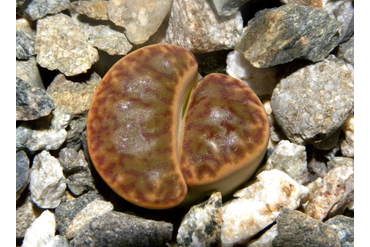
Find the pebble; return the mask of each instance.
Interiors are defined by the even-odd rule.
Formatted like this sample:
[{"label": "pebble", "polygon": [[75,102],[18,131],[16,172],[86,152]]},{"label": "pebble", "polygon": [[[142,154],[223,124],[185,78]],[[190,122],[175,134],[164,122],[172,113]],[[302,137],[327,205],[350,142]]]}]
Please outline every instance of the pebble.
[{"label": "pebble", "polygon": [[35,220],[35,219],[39,217],[42,212],[42,210],[36,207],[36,206],[32,201],[30,195],[28,195],[24,197],[22,196],[18,201],[17,199],[16,212],[16,238],[23,238],[27,230]]},{"label": "pebble", "polygon": [[50,240],[46,246],[49,247],[70,247],[70,245],[68,241],[65,237],[58,235],[55,236]]},{"label": "pebble", "polygon": [[223,207],[223,221],[221,239],[223,247],[233,246],[236,244],[245,244],[255,235],[269,225],[273,223],[283,208],[287,207],[295,210],[300,204],[301,200],[308,196],[309,189],[304,186],[299,184],[282,171],[274,169],[269,171],[265,171],[257,175],[258,181],[234,194],[235,199],[227,203]]},{"label": "pebble", "polygon": [[90,191],[73,200],[62,202],[55,210],[55,215],[57,224],[57,228],[60,235],[65,236],[66,236],[67,229],[68,229],[71,223],[78,213],[84,208],[91,202],[97,199],[99,200],[103,200],[103,197],[101,195],[94,191]]},{"label": "pebble", "polygon": [[104,246],[108,247],[121,246],[125,242],[125,246],[129,246],[144,247],[144,246],[161,247],[165,245],[171,238],[173,227],[171,223],[160,221],[147,220],[139,217],[123,213],[114,211],[103,214],[105,215],[97,217],[76,235],[71,242],[72,246],[86,246],[97,247]]},{"label": "pebble", "polygon": [[285,208],[276,219],[278,231],[278,235],[276,237],[273,241],[272,245],[275,247],[296,246],[306,247],[317,246],[324,246],[341,247],[340,239],[336,231],[331,227],[325,224],[318,220],[316,220],[301,212],[296,210]]},{"label": "pebble", "polygon": [[321,9],[308,7],[295,4],[288,4],[280,7],[258,11],[253,18],[249,21],[241,39],[237,44],[235,49],[242,53],[247,60],[254,66],[258,68],[264,68],[289,62],[297,58],[304,58],[316,62],[325,59],[334,48],[338,45],[340,40],[337,33],[339,25],[333,16]]},{"label": "pebble", "polygon": [[292,143],[286,140],[283,140],[279,142],[271,156],[267,159],[266,163],[262,169],[267,170],[277,169],[284,172],[300,184],[305,184],[308,180],[307,158],[305,146],[300,145]]},{"label": "pebble", "polygon": [[185,48],[195,53],[209,52],[219,50],[233,49],[240,38],[243,30],[243,21],[240,11],[228,17],[221,17],[216,14],[209,1],[199,0],[190,1],[174,0],[170,14],[168,26],[165,36],[162,42],[165,43],[177,45]]},{"label": "pebble", "polygon": [[17,13],[21,13],[26,16],[31,20],[33,21],[41,18],[44,17],[49,14],[54,14],[59,13],[59,12],[68,8],[70,4],[70,0],[34,0],[30,1],[27,1],[27,4],[22,5],[18,10],[17,8]]},{"label": "pebble", "polygon": [[19,121],[19,120],[23,121],[34,120],[50,114],[50,113],[55,107],[53,99],[47,94],[45,90],[37,87],[32,86],[28,83],[17,77],[16,86],[16,120]]},{"label": "pebble", "polygon": [[339,28],[338,31],[340,39],[340,43],[346,42],[347,41],[351,38],[354,33],[354,7],[352,1],[341,0],[339,1],[328,1],[325,5],[324,9],[329,13],[334,15],[339,24]]},{"label": "pebble", "polygon": [[328,217],[332,217],[339,214],[343,213],[346,208],[353,203],[354,199],[354,169],[353,164],[345,164],[343,165],[338,165],[329,171],[323,179],[322,184],[318,189],[314,191],[305,209],[305,213],[314,218],[319,220],[323,220]]},{"label": "pebble", "polygon": [[68,76],[72,76],[84,73],[90,68],[92,64],[96,62],[99,58],[97,50],[90,44],[83,30],[67,15],[61,13],[56,15],[46,17],[37,21],[36,46],[37,61],[39,65],[50,70],[58,70]]},{"label": "pebble", "polygon": [[339,148],[339,144],[342,133],[341,128],[336,129],[333,133],[329,135],[323,140],[317,143],[313,143],[313,145],[316,149],[321,150],[327,151],[338,150]]},{"label": "pebble", "polygon": [[307,159],[307,165],[309,173],[309,181],[311,182],[315,180],[320,177],[321,178],[322,178],[327,174],[328,170],[327,163],[327,159],[321,152],[317,152],[317,150],[311,146],[307,146],[307,154],[308,152]]},{"label": "pebble", "polygon": [[18,200],[20,196],[23,191],[27,186],[29,181],[29,160],[26,153],[24,151],[20,151],[16,153],[16,200]]},{"label": "pebble", "polygon": [[91,174],[87,161],[86,162],[82,149],[78,152],[71,148],[64,148],[59,152],[59,156],[58,160],[63,168],[63,172],[66,177],[66,182],[69,189],[74,195],[80,195],[86,191],[95,189],[94,181]]},{"label": "pebble", "polygon": [[342,59],[346,62],[354,66],[354,36],[352,36],[349,40],[339,45],[338,48],[336,55],[337,57]]},{"label": "pebble", "polygon": [[226,70],[227,74],[236,78],[247,84],[258,96],[263,97],[261,96],[271,95],[278,81],[277,78],[277,70],[275,67],[263,68],[257,68],[251,65],[249,61],[244,58],[243,54],[240,53],[236,50],[234,50],[228,54],[226,61],[227,65]]},{"label": "pebble", "polygon": [[36,60],[37,59],[33,56],[26,60],[16,60],[16,77],[18,77],[24,81],[28,83],[33,87],[38,88],[45,90],[45,88],[42,80],[40,74],[37,64]]},{"label": "pebble", "polygon": [[177,239],[177,243],[179,247],[187,247],[191,246],[198,247],[214,246],[220,243],[221,237],[222,213],[222,197],[220,192],[214,192],[208,200],[200,204],[193,206],[189,211],[184,217],[178,230]]},{"label": "pebble", "polygon": [[80,211],[78,213],[72,221],[69,226],[66,233],[66,236],[70,239],[74,238],[79,231],[80,231],[85,227],[95,218],[113,210],[113,205],[109,202],[101,200],[95,200],[91,202],[88,205]]},{"label": "pebble", "polygon": [[51,156],[49,152],[45,150],[35,156],[33,162],[30,173],[30,188],[32,201],[38,206],[42,208],[54,208],[58,206],[65,196],[66,185],[62,167],[60,166],[59,162],[55,157]]},{"label": "pebble", "polygon": [[127,37],[132,43],[137,44],[141,44],[148,40],[158,29],[169,12],[172,4],[172,0],[168,0],[144,2],[133,0],[110,0],[108,4],[108,15],[110,20],[118,26],[125,28],[125,33]]},{"label": "pebble", "polygon": [[350,167],[354,167],[354,160],[353,158],[345,157],[336,156],[331,160],[327,162],[327,166],[329,170],[330,170],[337,166],[341,165],[345,165]]},{"label": "pebble", "polygon": [[67,127],[70,123],[72,120],[72,114],[68,112],[65,108],[58,106],[51,112],[52,117],[50,123],[50,129],[60,130],[63,129],[67,128]]},{"label": "pebble", "polygon": [[19,59],[28,59],[34,55],[35,55],[35,46],[36,32],[35,30],[31,28],[30,23],[24,18],[20,18],[16,20],[16,58]]},{"label": "pebble", "polygon": [[346,121],[342,127],[342,131],[344,132],[344,140],[341,142],[340,147],[341,152],[343,156],[350,157],[354,158],[354,115],[352,114]]},{"label": "pebble", "polygon": [[272,242],[277,235],[278,235],[277,224],[274,224],[272,227],[262,234],[258,239],[254,240],[247,244],[247,247],[272,247]]},{"label": "pebble", "polygon": [[223,16],[229,16],[235,13],[239,10],[239,6],[240,7],[250,0],[214,0],[210,1],[212,2],[214,8],[217,12],[218,15]]},{"label": "pebble", "polygon": [[74,149],[77,150],[81,147],[81,144],[83,140],[83,133],[86,129],[87,119],[87,114],[86,116],[75,118],[70,122],[68,129],[66,143],[65,142],[66,147],[69,147]]},{"label": "pebble", "polygon": [[350,115],[354,107],[354,88],[353,67],[332,55],[323,61],[302,68],[283,79],[277,85],[273,92],[271,100],[271,105],[275,118],[282,129],[291,142],[303,145],[310,143],[317,143],[327,138],[341,127]]},{"label": "pebble", "polygon": [[109,20],[108,13],[108,1],[87,1],[81,0],[77,2],[71,2],[70,10],[87,16],[90,18],[98,20]]},{"label": "pebble", "polygon": [[54,237],[56,229],[56,224],[54,214],[49,211],[50,210],[45,210],[31,225],[27,230],[21,247],[46,247],[49,241],[51,241]]},{"label": "pebble", "polygon": [[325,224],[327,225],[336,231],[338,235],[340,240],[341,246],[346,247],[354,246],[354,218],[348,217],[342,215],[338,215],[326,221]]}]

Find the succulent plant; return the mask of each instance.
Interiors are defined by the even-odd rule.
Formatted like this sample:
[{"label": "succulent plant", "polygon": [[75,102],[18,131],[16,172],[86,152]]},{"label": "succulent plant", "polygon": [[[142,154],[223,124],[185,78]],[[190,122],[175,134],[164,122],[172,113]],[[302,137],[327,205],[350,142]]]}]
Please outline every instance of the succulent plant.
[{"label": "succulent plant", "polygon": [[194,201],[215,190],[228,193],[252,176],[264,156],[269,138],[269,126],[267,116],[263,106],[257,95],[246,85],[240,81],[227,75],[214,73],[206,76],[202,79],[198,73],[198,64],[193,54],[184,48],[166,44],[160,44],[143,47],[125,56],[113,66],[103,78],[94,96],[88,117],[87,130],[89,152],[95,168],[107,184],[120,196],[132,203],[145,208],[160,209],[175,207],[181,203]]}]

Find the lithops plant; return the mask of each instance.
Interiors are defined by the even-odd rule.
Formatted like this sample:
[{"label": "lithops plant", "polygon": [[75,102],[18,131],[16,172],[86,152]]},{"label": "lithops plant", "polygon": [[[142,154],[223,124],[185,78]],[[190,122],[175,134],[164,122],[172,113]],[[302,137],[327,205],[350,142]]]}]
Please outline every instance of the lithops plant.
[{"label": "lithops plant", "polygon": [[254,92],[242,82],[232,77],[222,74],[209,74],[199,81],[198,64],[192,53],[185,49],[174,45],[161,44],[144,47],[133,52],[118,61],[107,73],[102,80],[94,96],[88,117],[87,130],[89,152],[95,168],[108,185],[119,195],[130,202],[139,206],[152,209],[162,209],[174,207],[183,202],[199,198],[215,190],[228,193],[253,175],[264,155],[268,143],[269,131],[268,119],[262,104]]}]

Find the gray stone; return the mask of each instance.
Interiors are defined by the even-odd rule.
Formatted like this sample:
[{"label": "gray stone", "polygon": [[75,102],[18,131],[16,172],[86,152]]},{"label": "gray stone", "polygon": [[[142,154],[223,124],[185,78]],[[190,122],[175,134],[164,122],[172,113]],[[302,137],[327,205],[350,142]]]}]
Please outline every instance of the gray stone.
[{"label": "gray stone", "polygon": [[324,9],[331,14],[333,14],[340,26],[338,30],[339,35],[340,39],[340,43],[346,42],[347,41],[353,36],[354,32],[354,7],[352,2],[350,1],[344,0],[340,0],[338,1],[328,1],[325,5]]},{"label": "gray stone", "polygon": [[47,243],[47,247],[69,247],[71,246],[68,241],[66,237],[58,235],[57,236],[53,236],[55,237],[53,238]]},{"label": "gray stone", "polygon": [[309,173],[309,182],[311,182],[315,180],[320,177],[321,178],[322,178],[327,174],[328,170],[327,163],[326,165],[327,159],[323,154],[312,147],[308,147],[307,154],[308,152],[307,165]]},{"label": "gray stone", "polygon": [[67,185],[71,192],[75,195],[81,195],[83,192],[96,189],[94,183],[87,161],[86,162],[82,149],[78,152],[71,148],[63,148],[59,153],[59,161],[62,167],[63,167],[63,171],[66,177],[66,181]]},{"label": "gray stone", "polygon": [[58,14],[56,15],[46,17],[37,21],[36,46],[37,61],[39,65],[50,70],[58,70],[68,76],[72,76],[84,73],[98,60],[98,52],[89,42],[83,30],[68,16],[64,14]]},{"label": "gray stone", "polygon": [[91,202],[96,199],[103,200],[103,197],[95,192],[96,191],[90,191],[85,194],[73,200],[61,203],[55,210],[55,214],[57,225],[58,230],[60,235],[65,236],[68,228],[73,220],[80,211],[84,208]]},{"label": "gray stone", "polygon": [[26,15],[29,19],[34,21],[35,20],[39,19],[49,14],[54,14],[58,13],[63,10],[68,8],[70,4],[70,0],[34,0],[30,1],[27,1],[27,4],[22,5],[18,10],[17,12]]},{"label": "gray stone", "polygon": [[109,212],[96,218],[88,224],[88,226],[78,233],[75,238],[71,242],[72,246],[88,246],[95,247],[104,246],[108,247],[125,246],[134,246],[139,247],[150,246],[154,247],[156,246],[161,247],[172,238],[171,237],[173,229],[173,224],[160,221],[147,220],[136,216],[118,212]]},{"label": "gray stone", "polygon": [[24,151],[20,151],[16,153],[16,197],[17,201],[23,191],[27,186],[29,181],[29,160],[26,153]]},{"label": "gray stone", "polygon": [[172,0],[152,1],[147,2],[143,1],[129,0],[110,0],[108,4],[108,11],[109,19],[118,26],[124,27],[126,36],[132,43],[137,44],[141,44],[148,40],[158,29],[167,15],[171,8]]},{"label": "gray stone", "polygon": [[317,143],[323,141],[340,128],[345,122],[353,110],[354,104],[354,88],[353,67],[332,55],[328,58],[321,62],[307,66],[282,79],[273,92],[271,100],[271,105],[275,118],[285,134],[291,142],[303,145],[310,143]]},{"label": "gray stone", "polygon": [[321,247],[328,246],[337,247],[341,247],[340,239],[336,231],[330,227],[318,220],[313,219],[307,215],[300,212],[300,211],[288,209],[286,208],[276,219],[278,230],[278,234],[273,241],[273,246],[276,247],[294,246],[309,247],[314,246]]},{"label": "gray stone", "polygon": [[185,216],[178,230],[177,239],[177,243],[179,247],[198,246],[214,246],[220,243],[221,237],[222,213],[222,197],[220,192],[214,192],[208,200],[200,204],[193,206]]},{"label": "gray stone", "polygon": [[354,245],[354,218],[348,217],[342,215],[338,215],[326,221],[325,224],[330,227],[336,231],[340,239],[341,246],[344,247],[353,247]]},{"label": "gray stone", "polygon": [[256,13],[254,18],[249,21],[247,26],[240,41],[236,46],[236,50],[243,54],[246,59],[254,66],[260,68],[264,68],[289,62],[297,58],[304,58],[315,62],[324,60],[334,48],[338,45],[340,40],[337,32],[339,25],[333,16],[321,9],[308,7],[295,4],[289,4],[276,8],[262,10]]},{"label": "gray stone", "polygon": [[66,186],[65,179],[63,172],[58,160],[54,157],[50,155],[48,151],[43,151],[34,157],[33,163],[30,174],[30,188],[32,201],[40,207],[43,208],[56,208],[65,197]]},{"label": "gray stone", "polygon": [[69,147],[74,149],[77,150],[81,147],[82,137],[82,132],[86,130],[87,122],[87,116],[88,115],[84,116],[72,119],[72,120],[69,125],[67,135],[66,143],[66,147]]},{"label": "gray stone", "polygon": [[40,216],[42,210],[37,207],[32,201],[30,195],[28,195],[24,198],[22,197],[21,199],[17,201],[16,210],[16,238],[23,238],[27,229],[29,228],[32,223],[36,218]]},{"label": "gray stone", "polygon": [[338,46],[338,50],[336,54],[337,57],[342,59],[348,63],[349,63],[352,65],[354,65],[354,34],[349,40],[343,43]]},{"label": "gray stone", "polygon": [[279,142],[271,156],[267,160],[265,165],[261,170],[269,170],[276,169],[280,170],[284,172],[296,181],[301,184],[308,182],[308,178],[307,159],[306,150],[304,146],[295,144],[290,142],[286,140],[283,140]]},{"label": "gray stone", "polygon": [[86,15],[90,18],[98,20],[107,20],[109,19],[108,14],[108,1],[87,1],[81,0],[77,2],[72,2],[70,8],[71,11]]},{"label": "gray stone", "polygon": [[19,78],[17,78],[16,85],[16,120],[26,121],[29,120],[34,120],[50,114],[50,113],[55,107],[53,99],[47,94],[45,90],[38,88],[32,87],[31,85]]},{"label": "gray stone", "polygon": [[35,57],[34,56],[26,60],[16,60],[16,77],[18,77],[30,84],[33,87],[39,88],[45,90],[45,88],[42,81]]},{"label": "gray stone", "polygon": [[226,17],[218,16],[213,9],[209,1],[201,0],[190,1],[174,0],[170,14],[168,25],[164,39],[160,42],[177,45],[185,48],[195,53],[208,52],[219,50],[234,49],[236,42],[240,40],[243,28],[243,22],[241,14],[239,11],[231,16]]},{"label": "gray stone", "polygon": [[53,111],[51,114],[50,127],[50,129],[54,129],[59,130],[64,129],[69,125],[72,120],[72,115],[67,109],[60,106],[57,106]]},{"label": "gray stone", "polygon": [[337,150],[339,147],[340,138],[342,133],[341,127],[335,131],[335,132],[331,134],[323,140],[319,142],[313,144],[314,147],[319,150],[331,150],[336,148]]},{"label": "gray stone", "polygon": [[229,16],[237,12],[239,8],[240,7],[250,0],[213,0],[211,1],[212,3],[214,8],[217,12],[218,15],[223,16]]},{"label": "gray stone", "polygon": [[344,165],[351,167],[354,167],[354,159],[352,158],[346,157],[342,157],[338,156],[336,157],[335,157],[331,160],[327,162],[327,166],[329,170],[330,170],[337,166]]},{"label": "gray stone", "polygon": [[26,19],[22,18],[16,20],[16,58],[19,59],[28,59],[32,56],[35,55],[35,47],[36,31],[32,29],[29,23]]}]

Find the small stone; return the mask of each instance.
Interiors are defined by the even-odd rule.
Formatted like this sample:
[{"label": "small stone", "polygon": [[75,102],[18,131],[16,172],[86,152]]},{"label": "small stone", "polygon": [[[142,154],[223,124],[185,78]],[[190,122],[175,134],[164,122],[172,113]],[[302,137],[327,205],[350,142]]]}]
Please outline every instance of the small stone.
[{"label": "small stone", "polygon": [[60,12],[68,8],[70,4],[70,0],[33,0],[31,1],[27,1],[27,4],[22,5],[17,12],[24,14],[31,20],[33,21],[41,18],[49,14],[55,14]]},{"label": "small stone", "polygon": [[315,180],[320,177],[321,178],[322,178],[326,175],[328,171],[327,162],[327,158],[320,152],[319,152],[311,146],[312,147],[307,147],[307,151],[308,155],[307,160],[307,165],[309,173],[309,182],[311,182]]},{"label": "small stone", "polygon": [[313,144],[314,147],[319,150],[323,150],[327,151],[329,150],[338,149],[339,147],[339,143],[342,132],[340,128],[335,131],[335,132],[331,134],[323,140],[319,142]]},{"label": "small stone", "polygon": [[304,6],[320,8],[324,8],[323,7],[328,0],[280,0],[282,3],[287,4],[298,4]]},{"label": "small stone", "polygon": [[223,207],[223,221],[221,239],[223,247],[233,246],[236,244],[245,244],[255,235],[269,225],[273,223],[283,208],[287,207],[295,210],[300,204],[301,200],[308,196],[309,189],[304,186],[299,184],[282,171],[274,169],[269,171],[265,171],[257,175],[258,181],[234,194],[235,199],[227,203]]},{"label": "small stone", "polygon": [[32,29],[28,21],[24,18],[21,18],[16,20],[16,58],[19,59],[28,59],[32,56],[35,55],[35,48],[36,30]]},{"label": "small stone", "polygon": [[354,7],[352,1],[341,0],[339,1],[328,1],[325,5],[325,10],[329,13],[333,15],[339,23],[339,27],[338,31],[340,39],[340,43],[346,42],[347,41],[353,36],[354,32]]},{"label": "small stone", "polygon": [[171,8],[172,0],[152,1],[143,2],[134,0],[110,0],[108,4],[108,11],[109,19],[118,26],[124,27],[126,36],[130,41],[135,44],[141,44],[148,40],[158,29],[167,15]]},{"label": "small stone", "polygon": [[71,242],[72,246],[104,246],[108,247],[121,246],[123,242],[125,246],[135,246],[139,247],[150,246],[154,247],[158,246],[163,247],[171,238],[173,229],[173,225],[169,223],[144,219],[139,217],[123,213],[113,211],[98,217],[88,224],[88,226],[78,233],[75,238]]},{"label": "small stone", "polygon": [[72,120],[69,125],[67,135],[66,143],[66,147],[75,148],[73,149],[77,150],[81,147],[82,139],[82,133],[86,130],[87,120],[87,115],[85,116],[79,117]]},{"label": "small stone", "polygon": [[245,59],[243,55],[235,50],[228,54],[226,62],[227,62],[227,66],[226,70],[227,74],[236,78],[247,84],[255,93],[259,96],[271,95],[278,81],[276,73],[277,73],[277,69],[275,67],[265,68],[257,68],[251,65],[249,61]]},{"label": "small stone", "polygon": [[307,156],[305,146],[295,144],[290,142],[286,140],[283,140],[279,142],[271,156],[267,160],[263,170],[269,170],[276,169],[280,170],[284,172],[296,181],[301,184],[308,182]]},{"label": "small stone", "polygon": [[108,202],[101,200],[95,200],[91,202],[88,205],[80,211],[79,212],[72,221],[67,230],[66,234],[69,239],[71,239],[75,237],[77,233],[83,229],[85,227],[95,218],[113,210],[113,205],[109,202]]},{"label": "small stone", "polygon": [[67,126],[71,123],[72,119],[72,115],[67,109],[60,106],[57,106],[53,111],[51,114],[52,117],[50,123],[50,129],[60,130],[63,129],[67,128]]},{"label": "small stone", "polygon": [[20,151],[16,153],[16,197],[17,201],[23,191],[27,186],[29,181],[29,160],[26,153],[24,151]]},{"label": "small stone", "polygon": [[89,17],[90,18],[98,20],[108,20],[108,1],[87,1],[81,0],[77,2],[72,2],[71,5],[70,9],[78,13],[83,14]]},{"label": "small stone", "polygon": [[68,241],[65,237],[58,235],[57,235],[48,242],[47,247],[70,247],[70,245]]},{"label": "small stone", "polygon": [[352,114],[346,121],[342,127],[342,129],[344,133],[345,136],[343,141],[341,142],[340,147],[341,152],[343,156],[350,157],[354,158],[354,115]]},{"label": "small stone", "polygon": [[178,230],[177,239],[177,243],[179,247],[198,246],[214,246],[220,243],[221,237],[222,213],[222,197],[220,192],[214,192],[208,200],[200,204],[193,206],[185,216]]},{"label": "small stone", "polygon": [[217,12],[218,15],[223,16],[229,16],[237,12],[239,8],[240,7],[250,0],[213,0],[211,1],[212,3],[214,8]]},{"label": "small stone", "polygon": [[226,17],[218,16],[213,9],[209,1],[201,0],[188,1],[174,0],[170,14],[168,26],[163,43],[174,44],[185,48],[195,53],[209,52],[219,50],[233,49],[236,43],[240,38],[243,31],[243,22],[241,14],[239,11],[231,16]]},{"label": "small stone", "polygon": [[302,145],[310,143],[317,143],[323,141],[340,128],[345,122],[353,110],[354,104],[354,90],[353,67],[338,59],[331,55],[329,58],[321,62],[304,67],[293,73],[280,81],[274,90],[271,99],[271,105],[275,118],[290,141]]},{"label": "small stone", "polygon": [[84,31],[68,16],[64,14],[58,14],[56,15],[46,17],[37,21],[36,46],[37,61],[41,66],[50,70],[55,70],[57,69],[67,76],[72,76],[84,73],[98,60],[98,53],[96,49],[90,45]]},{"label": "small stone", "polygon": [[354,159],[352,158],[347,157],[343,157],[337,156],[338,157],[334,157],[332,160],[328,161],[327,166],[329,170],[330,170],[336,167],[341,165],[345,165],[350,167],[354,167]]},{"label": "small stone", "polygon": [[326,225],[330,227],[336,231],[340,239],[341,246],[346,247],[354,246],[354,219],[350,217],[347,217],[342,215],[338,215],[326,221],[325,224]]},{"label": "small stone", "polygon": [[272,243],[275,237],[278,235],[277,224],[274,224],[271,228],[264,233],[263,234],[263,235],[256,240],[254,240],[247,244],[247,247],[272,247]]},{"label": "small stone", "polygon": [[304,58],[315,62],[324,60],[329,54],[340,42],[337,31],[340,26],[335,19],[324,10],[293,4],[288,4],[280,7],[258,11],[248,24],[239,43],[237,44],[235,49],[242,53],[247,60],[254,66],[260,68],[264,68],[289,62],[297,58]]},{"label": "small stone", "polygon": [[323,179],[322,185],[314,192],[305,209],[305,213],[314,218],[320,220],[340,214],[354,201],[354,167],[350,165],[338,165],[329,171]]},{"label": "small stone", "polygon": [[27,230],[22,244],[22,247],[46,247],[48,242],[52,240],[55,234],[56,228],[55,218],[53,212],[52,214],[49,210],[45,210],[32,224]]},{"label": "small stone", "polygon": [[96,192],[94,191],[90,191],[73,200],[61,203],[55,210],[55,214],[57,225],[58,230],[60,235],[65,236],[68,228],[71,223],[78,213],[84,208],[91,202],[96,199],[103,200],[103,197]]},{"label": "small stone", "polygon": [[37,205],[42,208],[54,208],[58,206],[65,195],[66,186],[65,179],[63,172],[58,160],[52,156],[47,151],[43,151],[34,157],[33,163],[30,174],[30,185],[31,197],[33,201]]},{"label": "small stone", "polygon": [[17,78],[16,87],[16,120],[19,121],[19,120],[23,121],[34,120],[50,114],[50,113],[55,107],[53,99],[47,94],[45,90],[38,88],[32,87],[31,85],[19,78]]},{"label": "small stone", "polygon": [[27,195],[23,200],[23,196],[21,199],[17,201],[16,210],[16,238],[24,238],[27,229],[31,226],[32,222],[34,222],[36,218],[38,218],[42,212],[41,209],[37,208],[35,204],[32,201],[30,195]]},{"label": "small stone", "polygon": [[90,190],[94,190],[95,188],[94,181],[91,174],[87,161],[86,162],[82,149],[78,152],[71,148],[63,148],[59,153],[59,161],[63,169],[64,174],[67,176],[66,182],[68,187],[74,195],[80,195],[84,192]]},{"label": "small stone", "polygon": [[286,208],[276,219],[278,229],[278,233],[277,237],[273,241],[273,247],[298,246],[306,247],[317,246],[324,246],[341,247],[340,239],[336,231],[327,225],[306,215],[299,211]]},{"label": "small stone", "polygon": [[338,46],[338,50],[336,54],[337,57],[342,59],[353,66],[354,66],[354,36],[352,36],[348,41],[343,43]]},{"label": "small stone", "polygon": [[16,77],[20,78],[24,81],[28,83],[33,87],[39,88],[45,90],[45,88],[42,81],[35,57],[34,56],[26,60],[16,60]]}]

